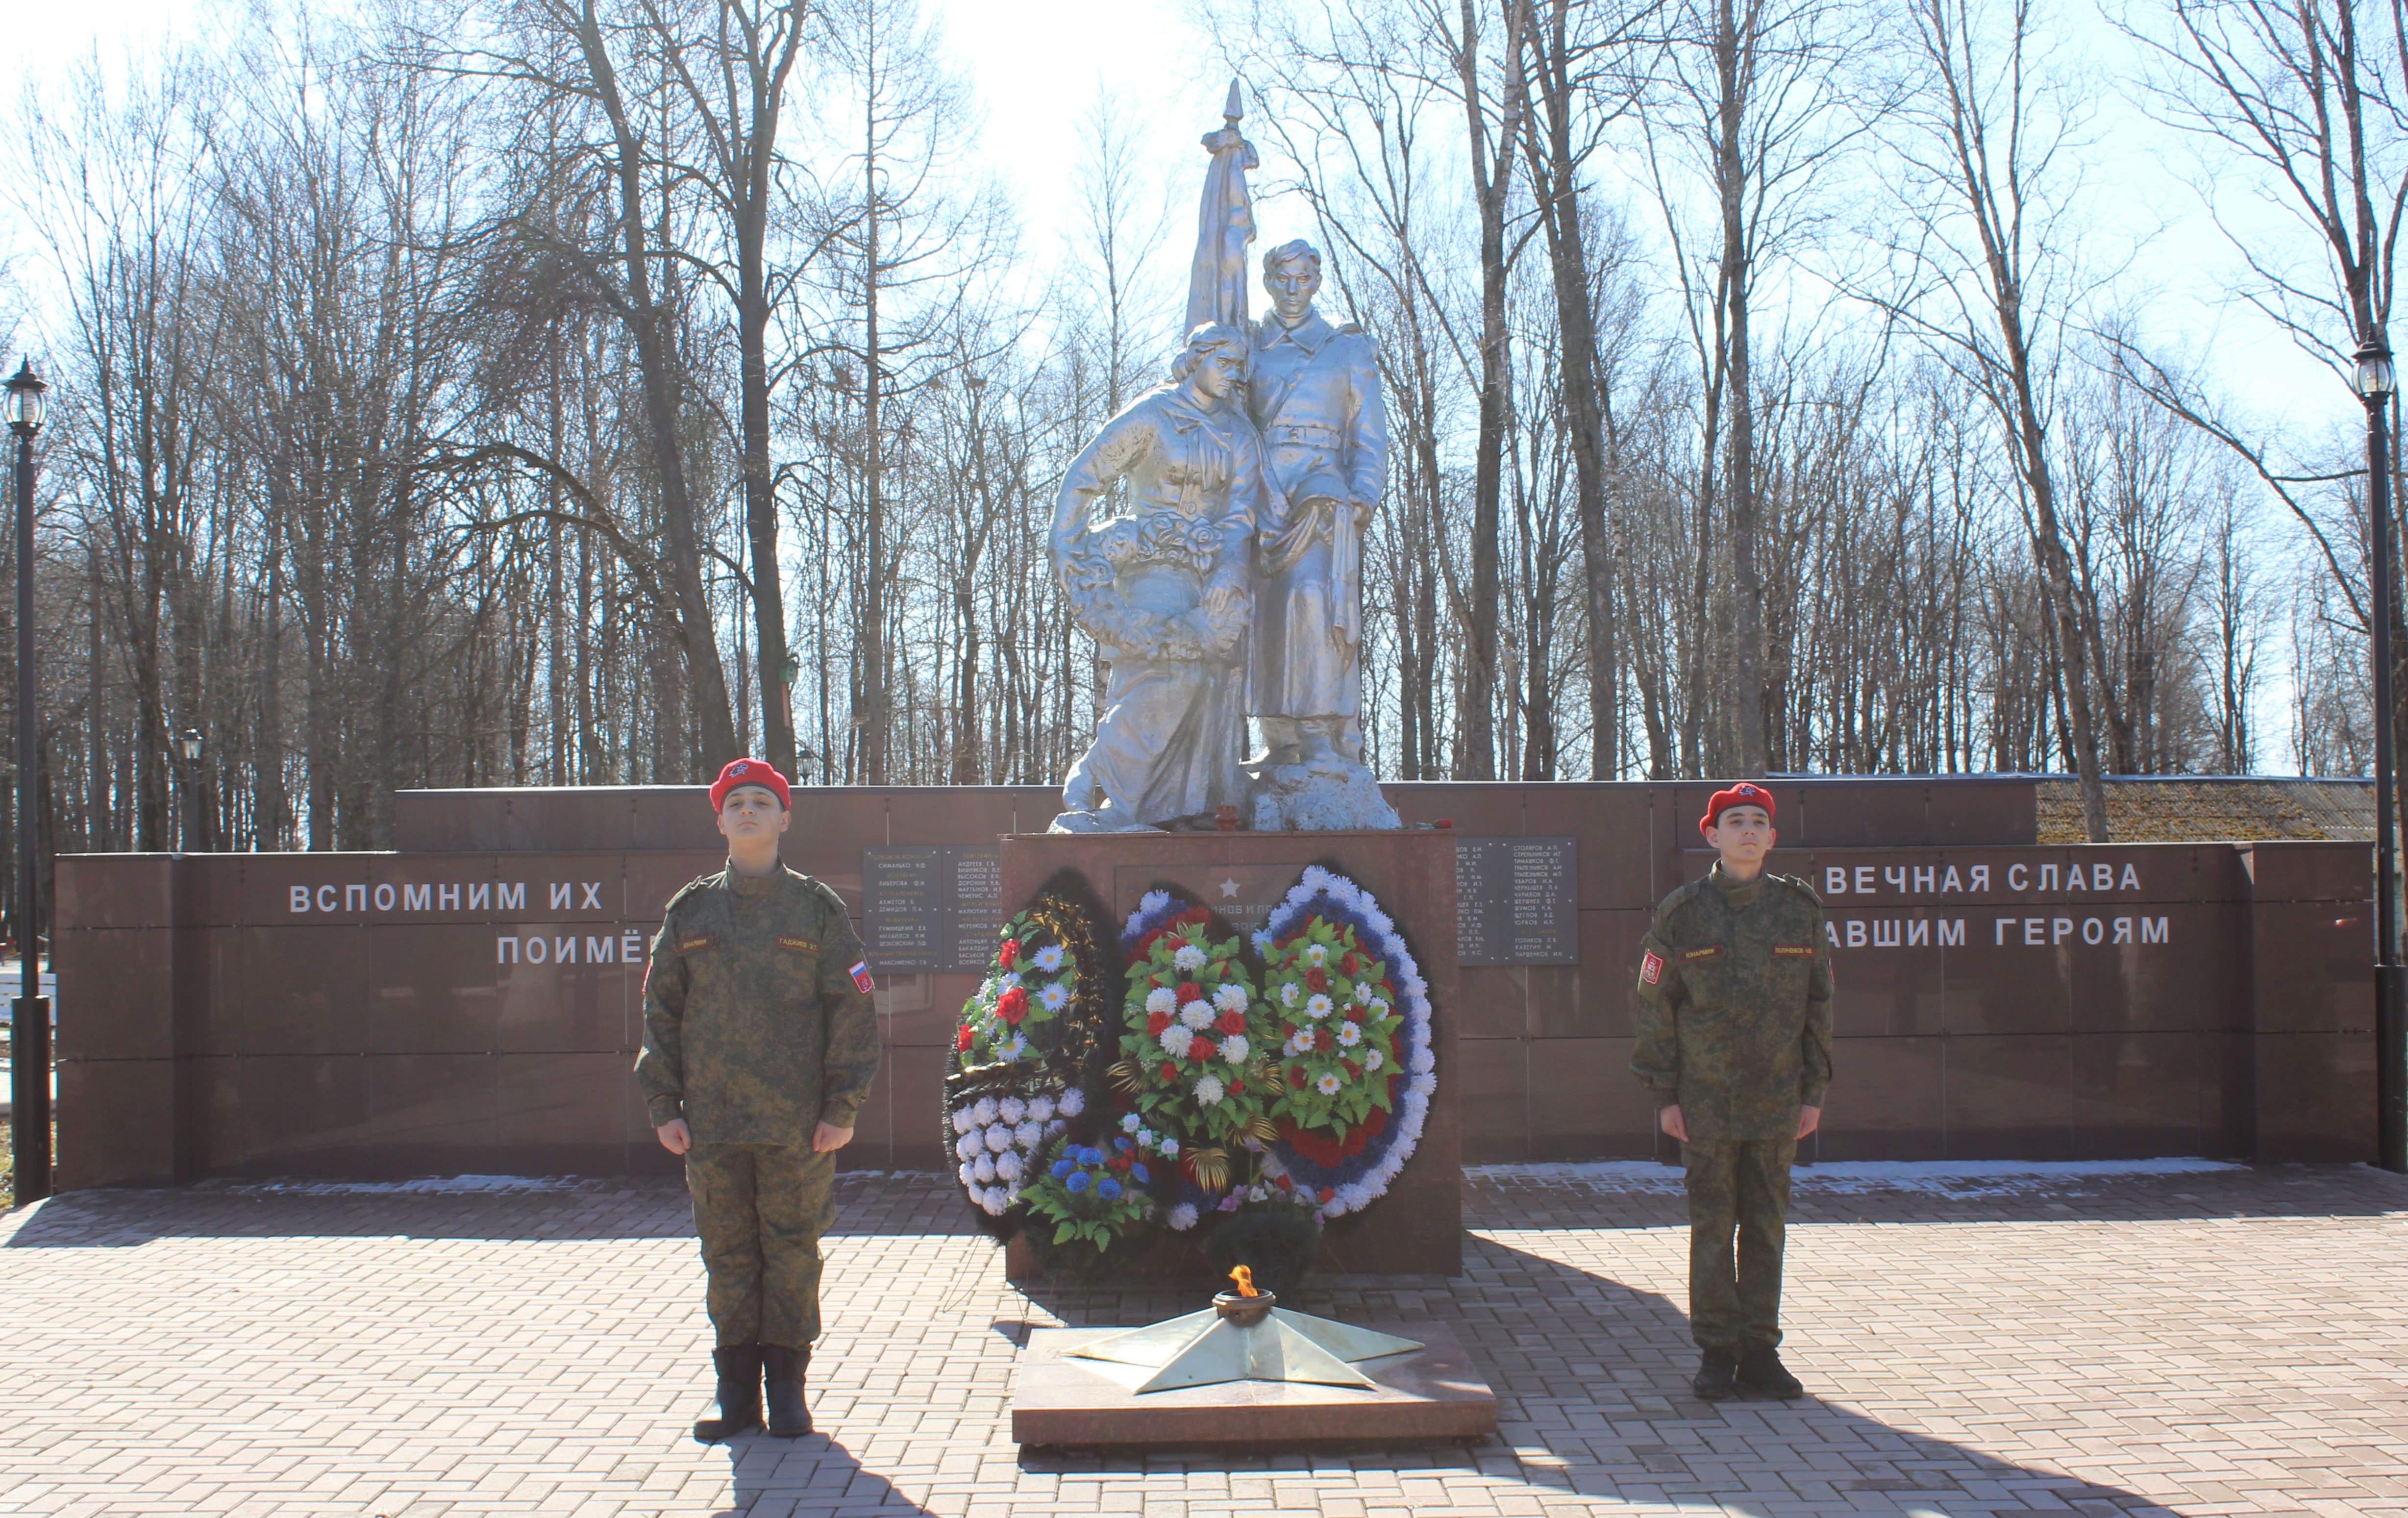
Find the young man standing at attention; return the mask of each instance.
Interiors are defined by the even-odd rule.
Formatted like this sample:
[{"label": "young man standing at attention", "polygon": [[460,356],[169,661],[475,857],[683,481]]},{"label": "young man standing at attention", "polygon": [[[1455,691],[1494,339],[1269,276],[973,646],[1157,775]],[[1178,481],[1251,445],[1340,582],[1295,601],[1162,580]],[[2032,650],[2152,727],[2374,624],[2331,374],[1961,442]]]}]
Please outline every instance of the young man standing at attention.
[{"label": "young man standing at attention", "polygon": [[1689,1292],[1693,1336],[1702,1353],[1692,1389],[1704,1400],[1726,1400],[1741,1387],[1784,1399],[1803,1391],[1777,1356],[1784,1223],[1796,1144],[1816,1129],[1831,1072],[1831,977],[1821,902],[1802,881],[1764,871],[1764,859],[1775,842],[1773,797],[1761,785],[1742,783],[1714,793],[1698,825],[1719,856],[1709,874],[1672,892],[1659,906],[1642,945],[1635,1075],[1661,1099],[1660,1127],[1683,1145],[1691,1229]]},{"label": "young man standing at attention", "polygon": [[820,1237],[833,1220],[834,1152],[846,1144],[881,1061],[870,974],[842,900],[831,888],[781,864],[778,842],[791,823],[789,782],[773,766],[753,758],[728,763],[710,791],[719,831],[727,840],[727,867],[682,887],[670,900],[645,974],[645,1038],[636,1071],[660,1143],[683,1159],[708,1278],[707,1307],[715,1332],[718,1416],[696,1421],[695,1438],[712,1442],[761,1425],[765,1375],[770,1434],[791,1439],[812,1431],[803,1378],[819,1328]]}]

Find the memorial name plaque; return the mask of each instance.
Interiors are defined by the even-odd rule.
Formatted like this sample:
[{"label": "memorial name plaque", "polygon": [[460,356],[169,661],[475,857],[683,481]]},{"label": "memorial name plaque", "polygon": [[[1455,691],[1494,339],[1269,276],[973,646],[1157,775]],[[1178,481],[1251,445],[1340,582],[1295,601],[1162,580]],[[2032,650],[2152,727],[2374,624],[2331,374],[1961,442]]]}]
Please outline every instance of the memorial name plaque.
[{"label": "memorial name plaque", "polygon": [[1459,960],[1465,966],[1570,965],[1578,963],[1577,843],[1571,836],[1522,838],[1464,838],[1456,840]]},{"label": "memorial name plaque", "polygon": [[994,847],[882,846],[863,850],[865,949],[873,969],[888,972],[976,971],[984,967],[1001,930],[999,854]]}]

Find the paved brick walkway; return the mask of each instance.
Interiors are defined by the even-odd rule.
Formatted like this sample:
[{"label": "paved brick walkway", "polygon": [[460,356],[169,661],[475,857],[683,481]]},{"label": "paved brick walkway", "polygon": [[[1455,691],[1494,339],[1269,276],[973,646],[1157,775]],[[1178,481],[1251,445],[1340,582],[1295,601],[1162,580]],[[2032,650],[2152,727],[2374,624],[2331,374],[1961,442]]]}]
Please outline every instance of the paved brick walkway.
[{"label": "paved brick walkway", "polygon": [[1201,1305],[1174,1294],[1020,1294],[933,1179],[849,1179],[813,1399],[825,1437],[704,1449],[685,1436],[709,1390],[699,1267],[675,1189],[609,1182],[443,1193],[245,1187],[76,1195],[0,1220],[0,1513],[487,1514],[1123,1514],[1186,1518],[1219,1512],[1552,1514],[1608,1511],[1965,1514],[2007,1511],[2408,1513],[2408,1181],[2357,1167],[1949,1181],[1824,1170],[1801,1186],[1792,1237],[1790,1361],[1819,1400],[1706,1406],[1687,1396],[1680,1204],[1662,1171],[1534,1167],[1475,1173],[1466,1277],[1325,1281],[1304,1305],[1334,1315],[1453,1319],[1500,1395],[1504,1437],[1482,1450],[1323,1457],[1111,1459],[1021,1454],[1004,1436],[1014,1351],[1030,1325],[1136,1322]]}]

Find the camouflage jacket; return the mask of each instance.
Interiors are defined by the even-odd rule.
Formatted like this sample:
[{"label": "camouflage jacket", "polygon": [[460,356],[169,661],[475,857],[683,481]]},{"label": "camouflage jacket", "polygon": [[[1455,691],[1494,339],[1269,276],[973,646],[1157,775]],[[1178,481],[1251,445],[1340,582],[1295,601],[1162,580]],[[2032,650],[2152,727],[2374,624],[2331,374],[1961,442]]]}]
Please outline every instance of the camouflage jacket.
[{"label": "camouflage jacket", "polygon": [[693,881],[670,898],[652,951],[644,986],[645,1037],[636,1070],[653,1126],[683,1116],[696,1143],[757,1142],[806,1146],[819,1122],[850,1128],[881,1063],[873,999],[853,978],[864,952],[841,900],[831,888],[781,865],[767,876],[747,879],[729,869]]},{"label": "camouflage jacket", "polygon": [[1777,1139],[1793,1137],[1800,1105],[1821,1107],[1831,1074],[1831,974],[1821,901],[1802,881],[1770,873],[1745,885],[1732,883],[1718,863],[1712,873],[1670,894],[1658,908],[1642,944],[1637,1045],[1631,1067],[1643,1084],[1678,1105],[1692,1140]]}]

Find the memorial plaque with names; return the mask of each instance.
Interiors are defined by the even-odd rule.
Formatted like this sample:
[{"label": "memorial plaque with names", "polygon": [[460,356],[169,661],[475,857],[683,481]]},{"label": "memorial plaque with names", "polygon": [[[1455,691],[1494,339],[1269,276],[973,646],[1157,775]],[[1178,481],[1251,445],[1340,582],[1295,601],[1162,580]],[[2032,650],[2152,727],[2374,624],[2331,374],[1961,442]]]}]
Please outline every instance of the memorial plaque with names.
[{"label": "memorial plaque with names", "polygon": [[993,952],[1001,929],[999,857],[995,847],[882,846],[864,849],[865,948],[874,971],[921,973],[982,969]]},{"label": "memorial plaque with names", "polygon": [[1469,966],[1571,965],[1579,962],[1576,838],[1565,837],[1464,838],[1456,840],[1459,963]]}]

